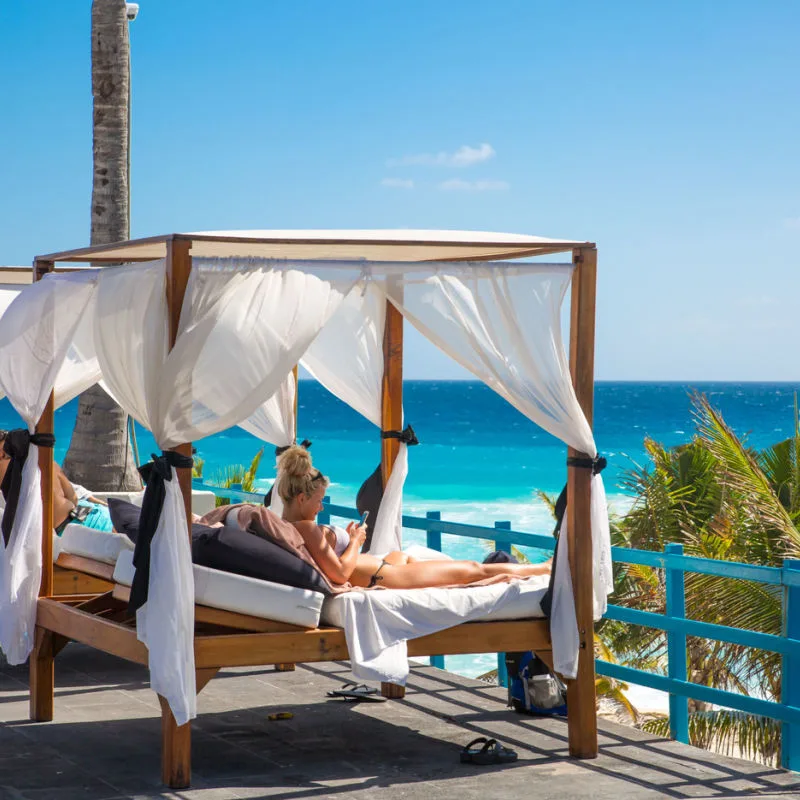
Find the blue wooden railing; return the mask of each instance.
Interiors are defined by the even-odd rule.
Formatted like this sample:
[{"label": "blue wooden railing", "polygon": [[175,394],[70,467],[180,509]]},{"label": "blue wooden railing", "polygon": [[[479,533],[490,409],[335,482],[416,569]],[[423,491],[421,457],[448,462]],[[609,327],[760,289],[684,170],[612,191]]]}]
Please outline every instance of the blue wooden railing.
[{"label": "blue wooden railing", "polygon": [[[614,562],[648,566],[665,570],[665,615],[609,604],[605,618],[664,631],[667,637],[667,675],[661,675],[596,658],[597,674],[669,693],[670,731],[673,739],[689,743],[688,699],[693,699],[780,721],[782,733],[782,766],[800,772],[800,559],[786,559],[781,567],[770,567],[715,560],[683,555],[682,544],[668,544],[663,553],[616,547],[611,549]],[[755,582],[781,588],[783,595],[783,628],[781,636],[686,618],[684,579],[687,572]],[[710,639],[778,653],[782,658],[782,698],[778,702],[692,683],[687,678],[686,636]],[[425,531],[428,548],[442,551],[442,534],[493,541],[496,549],[510,551],[512,545],[552,550],[554,543],[552,536],[513,531],[509,522],[495,522],[493,528],[443,521],[439,512],[430,510],[425,517],[403,516],[404,528]],[[193,488],[210,490],[233,501],[261,502],[263,495],[244,492],[238,484],[224,489],[195,480]],[[332,504],[325,498],[325,507],[317,519],[325,525],[333,517],[351,520],[360,518],[356,509]],[[498,654],[498,679],[503,686],[507,682],[504,654]],[[431,657],[433,666],[444,668],[444,656]]]}]

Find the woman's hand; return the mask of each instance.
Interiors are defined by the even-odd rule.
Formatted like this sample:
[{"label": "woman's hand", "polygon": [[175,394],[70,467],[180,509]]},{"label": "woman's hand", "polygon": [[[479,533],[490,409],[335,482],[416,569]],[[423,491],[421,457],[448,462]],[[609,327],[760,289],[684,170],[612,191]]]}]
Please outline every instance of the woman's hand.
[{"label": "woman's hand", "polygon": [[355,522],[350,522],[346,529],[350,537],[351,543],[355,542],[359,548],[363,545],[366,540],[367,531],[366,526],[360,525]]}]

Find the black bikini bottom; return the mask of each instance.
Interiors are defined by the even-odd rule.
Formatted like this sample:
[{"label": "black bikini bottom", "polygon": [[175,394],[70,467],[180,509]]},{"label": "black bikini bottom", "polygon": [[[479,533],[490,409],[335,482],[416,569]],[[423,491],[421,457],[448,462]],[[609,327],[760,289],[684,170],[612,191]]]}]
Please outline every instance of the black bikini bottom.
[{"label": "black bikini bottom", "polygon": [[385,559],[381,559],[381,563],[374,574],[371,577],[367,588],[372,588],[376,586],[378,582],[383,580],[383,576],[379,575],[382,570],[388,563]]}]

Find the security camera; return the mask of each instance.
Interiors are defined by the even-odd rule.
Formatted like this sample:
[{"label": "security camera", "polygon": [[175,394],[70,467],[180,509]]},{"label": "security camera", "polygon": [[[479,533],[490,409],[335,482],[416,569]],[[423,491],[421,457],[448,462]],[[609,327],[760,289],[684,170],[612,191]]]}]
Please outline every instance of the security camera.
[{"label": "security camera", "polygon": [[129,22],[135,20],[138,14],[139,10],[139,3],[132,3],[128,2],[126,5],[126,15]]}]

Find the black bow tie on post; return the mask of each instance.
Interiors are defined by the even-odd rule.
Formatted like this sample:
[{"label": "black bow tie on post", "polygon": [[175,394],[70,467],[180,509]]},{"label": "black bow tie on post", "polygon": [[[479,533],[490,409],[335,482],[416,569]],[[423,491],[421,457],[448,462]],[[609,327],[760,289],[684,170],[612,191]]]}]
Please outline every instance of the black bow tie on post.
[{"label": "black bow tie on post", "polygon": [[10,458],[0,489],[5,500],[5,508],[0,527],[6,545],[8,545],[18,506],[23,470],[31,444],[41,447],[53,447],[55,443],[55,437],[51,434],[46,433],[30,434],[27,429],[16,429],[8,432],[3,443],[3,449]]},{"label": "black bow tie on post", "polygon": [[404,430],[400,431],[391,430],[387,431],[382,431],[381,435],[382,439],[397,439],[408,446],[414,446],[420,444],[412,426],[409,423]]},{"label": "black bow tie on post", "polygon": [[172,468],[191,468],[193,463],[191,458],[174,451],[166,450],[161,456],[151,455],[152,461],[139,467],[139,472],[146,485],[140,516],[139,531],[134,551],[133,561],[135,569],[128,607],[131,612],[136,612],[147,600],[148,594],[150,567],[151,543],[158,526],[166,494],[165,481],[172,481]]}]

